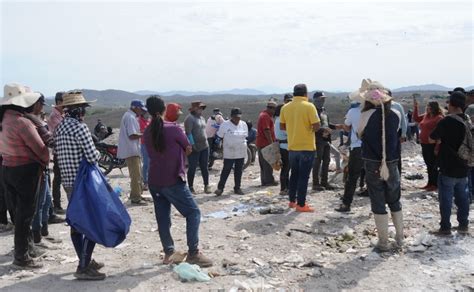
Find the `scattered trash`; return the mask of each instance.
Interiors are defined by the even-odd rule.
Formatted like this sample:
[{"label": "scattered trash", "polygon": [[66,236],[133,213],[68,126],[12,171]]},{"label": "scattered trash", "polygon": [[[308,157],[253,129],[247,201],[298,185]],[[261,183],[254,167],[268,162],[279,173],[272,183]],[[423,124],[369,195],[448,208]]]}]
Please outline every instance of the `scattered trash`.
[{"label": "scattered trash", "polygon": [[324,266],[323,264],[312,260],[312,261],[307,262],[299,266],[302,267],[314,267],[323,268]]},{"label": "scattered trash", "polygon": [[258,265],[259,266],[264,266],[268,264],[264,261],[258,258],[254,258],[253,257],[252,262]]},{"label": "scattered trash", "polygon": [[237,264],[237,263],[227,259],[223,259],[222,262],[222,267],[227,268],[232,266],[236,266]]},{"label": "scattered trash", "polygon": [[242,281],[235,279],[234,282],[234,287],[233,287],[228,291],[231,292],[237,292],[242,290],[249,291],[263,291],[275,288],[271,285],[265,283],[265,279],[261,278],[263,279],[259,279]]},{"label": "scattered trash", "polygon": [[343,241],[350,241],[354,239],[355,238],[354,234],[354,230],[353,229],[348,227],[349,226],[344,226],[341,233]]},{"label": "scattered trash", "polygon": [[287,210],[283,207],[279,206],[268,206],[270,207],[265,207],[259,210],[259,212],[261,215],[272,214],[282,214]]},{"label": "scattered trash", "polygon": [[181,280],[185,282],[190,281],[208,282],[211,279],[208,274],[204,273],[198,265],[193,265],[186,263],[181,263],[173,269],[178,275]]},{"label": "scattered trash", "polygon": [[421,174],[408,174],[404,176],[405,179],[410,180],[420,180],[424,179],[424,176]]}]

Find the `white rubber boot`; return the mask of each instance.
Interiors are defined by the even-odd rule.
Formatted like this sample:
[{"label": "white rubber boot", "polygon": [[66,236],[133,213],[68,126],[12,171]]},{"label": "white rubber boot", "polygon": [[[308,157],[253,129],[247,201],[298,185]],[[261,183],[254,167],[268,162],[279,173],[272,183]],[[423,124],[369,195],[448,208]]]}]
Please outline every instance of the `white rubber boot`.
[{"label": "white rubber boot", "polygon": [[401,210],[399,211],[390,213],[392,214],[392,220],[395,227],[396,232],[395,239],[399,248],[402,248],[404,239],[403,224],[403,215]]},{"label": "white rubber boot", "polygon": [[378,241],[375,247],[377,249],[381,252],[385,252],[390,250],[388,239],[388,214],[374,214],[375,223],[377,228],[378,240]]}]

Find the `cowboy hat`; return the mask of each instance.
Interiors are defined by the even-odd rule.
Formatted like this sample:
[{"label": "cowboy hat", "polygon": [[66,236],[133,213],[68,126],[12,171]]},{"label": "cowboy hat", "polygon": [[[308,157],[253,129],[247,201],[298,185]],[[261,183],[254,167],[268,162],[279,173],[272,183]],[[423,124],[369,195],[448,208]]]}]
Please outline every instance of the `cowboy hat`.
[{"label": "cowboy hat", "polygon": [[191,103],[191,108],[189,108],[189,111],[194,111],[200,109],[205,109],[207,107],[203,102],[199,101],[195,101]]},{"label": "cowboy hat", "polygon": [[364,100],[364,101],[369,102],[375,105],[380,105],[392,100],[392,97],[390,96],[388,91],[380,82],[376,81],[372,81],[369,79],[370,80],[367,86],[367,90],[365,92],[361,93]]},{"label": "cowboy hat", "polygon": [[15,83],[11,83],[4,86],[4,96],[0,102],[0,105],[13,105],[18,106],[23,108],[27,108],[31,106],[37,102],[42,95],[42,94],[37,92],[33,92],[29,87],[25,86]]},{"label": "cowboy hat", "polygon": [[64,107],[75,105],[85,104],[88,105],[97,101],[98,100],[88,101],[86,100],[83,95],[82,91],[72,91],[65,93],[63,96],[63,102],[61,106]]}]

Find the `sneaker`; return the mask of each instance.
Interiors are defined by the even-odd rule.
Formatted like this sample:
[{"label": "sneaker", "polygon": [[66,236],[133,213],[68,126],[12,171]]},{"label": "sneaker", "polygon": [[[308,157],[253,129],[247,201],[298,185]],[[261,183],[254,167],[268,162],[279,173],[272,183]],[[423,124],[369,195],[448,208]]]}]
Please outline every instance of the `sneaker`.
[{"label": "sneaker", "polygon": [[244,193],[240,188],[238,189],[234,189],[234,194],[239,195],[244,195]]},{"label": "sneaker", "polygon": [[74,272],[74,277],[79,280],[93,280],[91,281],[98,280],[103,280],[107,277],[106,276],[104,273],[100,273],[100,272],[88,266],[87,268],[77,270],[75,274]]},{"label": "sneaker", "polygon": [[188,255],[186,259],[186,262],[190,264],[195,264],[203,268],[210,267],[213,265],[212,261],[206,257],[200,252],[198,252],[193,255]]},{"label": "sneaker", "polygon": [[45,249],[38,246],[32,246],[34,247],[29,247],[28,253],[31,258],[38,258],[46,254],[47,251]]},{"label": "sneaker", "polygon": [[96,270],[97,271],[98,271],[104,267],[105,265],[105,264],[101,262],[96,262],[93,258],[89,264],[89,267]]},{"label": "sneaker", "polygon": [[469,233],[469,227],[467,226],[459,226],[455,228],[457,230],[458,234],[463,235],[468,235]]},{"label": "sneaker", "polygon": [[207,194],[211,194],[212,192],[211,187],[208,185],[204,187],[204,193]]},{"label": "sneaker", "polygon": [[29,259],[24,261],[20,261],[15,259],[12,264],[13,264],[14,267],[21,269],[38,269],[43,267],[43,265],[42,264],[37,262],[32,259]]},{"label": "sneaker", "polygon": [[279,196],[287,196],[288,194],[288,190],[281,190],[279,194],[281,195]]},{"label": "sneaker", "polygon": [[262,187],[271,186],[277,186],[280,184],[276,181],[273,181],[273,182],[262,184]]},{"label": "sneaker", "polygon": [[440,228],[440,229],[434,231],[430,231],[430,235],[431,234],[438,236],[450,236],[451,234],[451,229],[444,229]]},{"label": "sneaker", "polygon": [[296,208],[297,204],[296,202],[289,202],[288,207],[291,208]]},{"label": "sneaker", "polygon": [[45,224],[44,222],[43,224],[40,231],[41,232],[41,236],[45,237],[49,235],[49,232],[47,223]]},{"label": "sneaker", "polygon": [[218,189],[213,193],[217,196],[221,196],[223,194],[223,190],[219,189]]},{"label": "sneaker", "polygon": [[182,263],[185,259],[187,255],[187,253],[174,251],[173,253],[166,255],[165,253],[165,256],[163,260],[163,264],[167,265],[172,264],[177,264]]},{"label": "sneaker", "polygon": [[357,195],[361,197],[369,197],[369,194],[367,189],[363,189],[365,190],[360,191]]},{"label": "sneaker", "polygon": [[307,204],[306,204],[302,207],[298,205],[296,207],[296,211],[299,212],[307,212],[312,213],[316,210]]},{"label": "sneaker", "polygon": [[50,216],[48,220],[48,224],[58,224],[66,222],[64,218],[57,215],[54,215]]},{"label": "sneaker", "polygon": [[59,215],[63,215],[67,212],[60,206],[56,207],[54,207],[54,213]]},{"label": "sneaker", "polygon": [[61,239],[53,237],[54,236],[49,235],[47,236],[46,236],[43,238],[50,242],[56,244],[62,243],[63,241]]},{"label": "sneaker", "polygon": [[33,238],[33,242],[36,244],[41,242],[42,236],[40,232],[41,231],[32,231]]},{"label": "sneaker", "polygon": [[137,200],[131,200],[131,204],[133,205],[140,206],[146,206],[147,204],[147,202],[141,198]]},{"label": "sneaker", "polygon": [[344,213],[346,212],[350,212],[351,208],[350,209],[350,205],[342,204],[340,204],[339,208],[336,208],[335,211]]},{"label": "sneaker", "polygon": [[326,184],[323,184],[320,186],[324,187],[325,190],[335,190],[336,188],[332,185],[328,183],[324,183]]},{"label": "sneaker", "polygon": [[324,187],[319,184],[315,184],[312,186],[312,190],[315,191],[324,191],[325,189]]}]

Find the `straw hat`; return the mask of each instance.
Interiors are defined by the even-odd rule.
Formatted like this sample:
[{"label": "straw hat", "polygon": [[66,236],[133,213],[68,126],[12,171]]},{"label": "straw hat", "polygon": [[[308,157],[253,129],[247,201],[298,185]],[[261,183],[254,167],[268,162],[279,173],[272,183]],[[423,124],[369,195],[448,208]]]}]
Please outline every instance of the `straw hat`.
[{"label": "straw hat", "polygon": [[64,107],[75,105],[84,104],[88,105],[97,101],[98,100],[88,101],[86,100],[81,91],[70,91],[63,95],[63,102],[61,106]]},{"label": "straw hat", "polygon": [[375,105],[381,105],[393,99],[390,95],[388,91],[380,82],[376,81],[372,81],[369,79],[370,81],[367,86],[367,90],[361,94],[363,98],[366,102],[369,102]]},{"label": "straw hat", "polygon": [[13,105],[18,106],[24,108],[28,108],[37,102],[40,97],[42,96],[41,93],[33,92],[29,87],[25,86],[15,83],[11,83],[4,86],[4,95],[1,101],[0,100],[0,105]]}]

